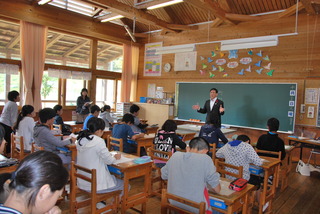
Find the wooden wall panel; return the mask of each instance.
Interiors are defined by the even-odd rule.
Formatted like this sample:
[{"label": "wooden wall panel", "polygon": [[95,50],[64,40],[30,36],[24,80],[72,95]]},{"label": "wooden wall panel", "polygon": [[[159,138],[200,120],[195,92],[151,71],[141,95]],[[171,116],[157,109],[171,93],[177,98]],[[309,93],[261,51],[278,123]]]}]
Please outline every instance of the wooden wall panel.
[{"label": "wooden wall panel", "polygon": [[[218,43],[196,46],[198,55],[196,71],[191,71],[177,72],[171,71],[167,73],[163,71],[161,77],[143,77],[144,57],[144,47],[141,48],[140,55],[138,80],[137,99],[141,96],[147,96],[147,87],[149,83],[154,83],[158,86],[163,86],[165,91],[175,91],[175,82],[293,82],[298,83],[298,98],[296,119],[296,123],[305,126],[315,126],[316,118],[310,119],[306,118],[306,114],[300,114],[300,104],[304,103],[304,94],[305,88],[315,87],[320,89],[320,22],[316,22],[315,16],[308,16],[305,14],[299,14],[298,25],[298,35],[292,36],[279,37],[279,45],[275,47],[271,47],[254,49],[255,52],[262,50],[264,56],[266,53],[270,58],[272,63],[271,67],[275,70],[272,77],[254,72],[258,67],[252,66],[252,73],[247,73],[243,76],[236,74],[242,69],[248,66],[240,65],[235,70],[229,71],[229,77],[223,78],[221,73],[214,71],[215,77],[210,79],[208,74],[211,69],[203,69],[207,70],[205,75],[201,75],[199,71],[202,67],[202,62],[199,56],[211,56],[210,52],[221,45]],[[294,33],[295,31],[295,16],[274,20],[266,20],[258,22],[242,23],[236,26],[224,26],[217,28],[210,28],[210,41],[218,41],[226,39],[244,38],[248,37]],[[171,33],[164,35],[159,34],[151,36],[146,43],[163,41],[163,46],[194,43],[208,41],[207,37],[208,33],[206,26],[199,26],[200,29],[196,31],[183,32],[178,34]],[[165,54],[162,59],[162,65],[168,62],[174,67],[174,54]],[[243,50],[239,50],[239,57],[249,56]]]}]

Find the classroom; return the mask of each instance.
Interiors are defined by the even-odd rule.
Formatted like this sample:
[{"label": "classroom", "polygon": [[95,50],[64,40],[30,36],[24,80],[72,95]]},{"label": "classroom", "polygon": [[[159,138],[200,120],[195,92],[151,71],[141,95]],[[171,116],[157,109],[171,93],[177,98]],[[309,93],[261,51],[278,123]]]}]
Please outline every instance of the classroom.
[{"label": "classroom", "polygon": [[[185,127],[189,131],[204,125],[207,114],[200,114],[192,108],[193,104],[201,106],[209,99],[210,89],[215,88],[219,89],[218,98],[224,101],[225,114],[221,116],[222,128],[234,130],[225,136],[229,139],[234,135],[248,135],[253,143],[257,142],[260,136],[267,133],[267,120],[273,116],[280,120],[279,136],[286,145],[293,144],[296,148],[289,152],[293,163],[287,175],[288,183],[285,191],[278,187],[271,197],[273,201],[272,206],[266,213],[319,213],[320,207],[316,202],[320,196],[314,189],[319,189],[319,171],[311,172],[310,176],[304,176],[295,171],[298,161],[320,166],[320,153],[313,152],[319,150],[320,127],[320,23],[318,19],[320,10],[320,0],[183,0],[153,8],[149,7],[172,1],[165,0],[0,0],[0,109],[1,113],[7,101],[7,95],[9,91],[15,90],[19,92],[21,101],[17,103],[19,112],[24,104],[32,105],[36,113],[35,122],[39,119],[39,110],[46,107],[53,108],[57,103],[63,107],[63,121],[77,121],[76,104],[82,89],[86,88],[91,102],[99,107],[110,105],[111,111],[125,113],[123,110],[127,104],[137,104],[140,108],[140,119],[147,120],[149,125],[160,127],[168,119],[174,119],[181,131]],[[160,213],[161,205],[161,197],[151,197],[144,195],[142,213]],[[63,205],[62,213],[70,213],[69,205]],[[121,209],[121,213],[134,213],[129,207]],[[261,213],[259,206],[255,205],[251,213]],[[141,181],[132,179],[134,183],[146,188]],[[297,191],[297,198],[292,196]]]}]

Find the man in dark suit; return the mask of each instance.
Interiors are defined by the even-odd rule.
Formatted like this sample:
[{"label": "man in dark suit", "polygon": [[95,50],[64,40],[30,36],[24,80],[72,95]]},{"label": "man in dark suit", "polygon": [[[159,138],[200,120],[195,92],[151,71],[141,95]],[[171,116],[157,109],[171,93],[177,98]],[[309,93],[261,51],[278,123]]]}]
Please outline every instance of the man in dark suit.
[{"label": "man in dark suit", "polygon": [[199,105],[193,105],[192,108],[200,113],[204,113],[203,114],[207,113],[206,119],[206,123],[209,123],[213,121],[215,126],[220,128],[221,126],[221,115],[225,114],[224,113],[224,104],[222,100],[217,99],[218,94],[218,90],[216,88],[212,88],[210,91],[210,100],[207,100],[205,103],[204,107],[202,108],[201,109]]}]

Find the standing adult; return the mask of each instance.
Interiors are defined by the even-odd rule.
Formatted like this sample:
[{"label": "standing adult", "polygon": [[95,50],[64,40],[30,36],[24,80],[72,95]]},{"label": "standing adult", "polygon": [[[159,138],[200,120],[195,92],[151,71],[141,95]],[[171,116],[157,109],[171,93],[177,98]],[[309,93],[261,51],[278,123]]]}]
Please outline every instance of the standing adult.
[{"label": "standing adult", "polygon": [[89,91],[85,88],[84,87],[81,91],[81,96],[78,97],[77,102],[76,112],[77,114],[77,122],[83,123],[85,119],[88,115],[89,113],[89,109],[91,102],[90,98],[87,96],[88,92]]},{"label": "standing adult", "polygon": [[11,134],[13,130],[14,129],[12,129],[15,124],[17,120],[18,114],[18,107],[16,103],[20,101],[20,96],[19,92],[15,91],[10,91],[8,94],[8,101],[5,105],[2,112],[0,119],[0,124],[4,127],[5,133],[4,139],[5,139],[7,143],[6,146],[6,153],[9,154],[10,154],[11,148]]},{"label": "standing adult", "polygon": [[218,90],[216,88],[212,88],[211,90],[210,88],[210,99],[206,101],[203,108],[199,108],[201,107],[197,104],[192,106],[193,109],[198,111],[200,113],[204,114],[206,113],[207,114],[206,119],[206,123],[209,124],[213,122],[214,125],[219,128],[221,127],[221,115],[225,114],[224,113],[224,105],[223,101],[222,101],[217,98],[218,94]]}]

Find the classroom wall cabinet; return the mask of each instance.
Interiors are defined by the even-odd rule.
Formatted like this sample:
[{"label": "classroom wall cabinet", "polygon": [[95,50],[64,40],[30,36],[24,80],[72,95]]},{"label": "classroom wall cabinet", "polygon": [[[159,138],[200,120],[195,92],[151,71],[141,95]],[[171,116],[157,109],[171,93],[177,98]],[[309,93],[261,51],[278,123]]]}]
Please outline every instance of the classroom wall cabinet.
[{"label": "classroom wall cabinet", "polygon": [[158,124],[160,128],[166,120],[169,119],[173,119],[174,117],[174,105],[170,104],[158,104],[140,103],[134,103],[136,104],[140,107],[139,118],[142,119],[148,120],[147,124],[148,123],[149,125]]}]

